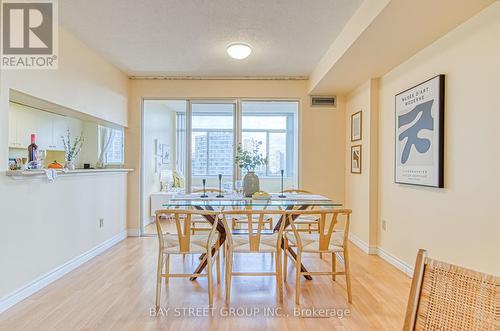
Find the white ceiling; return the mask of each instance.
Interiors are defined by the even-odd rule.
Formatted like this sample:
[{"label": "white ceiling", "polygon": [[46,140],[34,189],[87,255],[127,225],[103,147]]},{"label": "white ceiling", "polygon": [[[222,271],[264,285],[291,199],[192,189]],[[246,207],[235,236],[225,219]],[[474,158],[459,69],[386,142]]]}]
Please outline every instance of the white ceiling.
[{"label": "white ceiling", "polygon": [[[252,76],[308,76],[359,6],[363,0],[140,0],[59,0],[60,5],[59,14],[61,24],[84,42],[129,75],[138,76],[229,76],[233,77]],[[225,49],[227,44],[236,41],[243,41],[253,45],[253,53],[248,59],[240,61],[229,58]]]}]

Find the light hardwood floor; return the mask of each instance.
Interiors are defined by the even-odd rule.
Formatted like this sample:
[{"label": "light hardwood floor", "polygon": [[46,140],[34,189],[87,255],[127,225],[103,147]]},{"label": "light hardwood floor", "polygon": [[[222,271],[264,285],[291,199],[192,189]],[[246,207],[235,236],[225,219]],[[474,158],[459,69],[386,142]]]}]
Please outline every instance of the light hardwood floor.
[{"label": "light hardwood floor", "polygon": [[[343,277],[338,277],[335,283],[329,277],[316,277],[311,281],[302,279],[301,296],[301,308],[348,309],[349,315],[342,318],[310,318],[294,316],[294,270],[289,264],[288,281],[284,288],[284,304],[279,306],[276,299],[275,283],[272,277],[233,277],[231,308],[237,309],[234,313],[256,314],[250,317],[225,316],[231,312],[224,307],[224,290],[223,281],[215,290],[215,308],[212,316],[188,316],[197,313],[183,308],[207,308],[208,300],[206,278],[192,282],[187,279],[171,279],[169,284],[164,284],[162,291],[162,312],[169,308],[168,316],[150,316],[150,310],[154,307],[157,251],[157,239],[153,237],[127,239],[0,315],[0,330],[181,330],[401,330],[411,279],[378,257],[367,255],[352,245],[351,258],[353,305],[348,304]],[[273,265],[272,256],[246,255],[236,255],[234,270],[271,270]],[[191,272],[198,263],[197,257],[187,256],[184,261],[181,256],[172,257],[171,272],[182,271]],[[304,258],[306,267],[329,270],[330,258],[320,259],[316,254]],[[281,315],[273,317],[265,315],[266,308]]]}]

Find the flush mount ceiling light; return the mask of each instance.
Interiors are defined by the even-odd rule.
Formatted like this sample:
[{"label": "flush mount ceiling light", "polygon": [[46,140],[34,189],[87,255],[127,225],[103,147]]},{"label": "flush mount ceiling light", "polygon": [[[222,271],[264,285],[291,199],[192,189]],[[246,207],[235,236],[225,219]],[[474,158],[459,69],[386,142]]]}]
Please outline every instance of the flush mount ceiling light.
[{"label": "flush mount ceiling light", "polygon": [[238,42],[236,43],[232,43],[227,46],[227,51],[228,55],[235,59],[240,60],[247,58],[251,53],[252,49],[250,45],[245,43]]}]

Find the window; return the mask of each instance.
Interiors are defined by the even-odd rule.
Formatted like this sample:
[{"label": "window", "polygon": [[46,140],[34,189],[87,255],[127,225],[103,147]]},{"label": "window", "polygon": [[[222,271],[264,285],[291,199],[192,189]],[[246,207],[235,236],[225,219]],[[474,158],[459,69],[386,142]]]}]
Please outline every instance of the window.
[{"label": "window", "polygon": [[186,166],[185,168],[186,160],[186,148],[187,150],[186,141],[186,121],[185,108],[184,110],[176,112],[176,169],[183,178],[187,177],[186,176]]},{"label": "window", "polygon": [[256,170],[259,176],[272,177],[280,177],[283,169],[285,177],[292,177],[296,176],[296,147],[297,143],[296,126],[296,117],[298,105],[296,102],[242,102],[242,147],[245,149],[252,149],[257,141],[262,143],[260,150],[267,159],[269,164]]},{"label": "window", "polygon": [[[178,111],[176,117],[176,151],[178,168],[185,169],[186,162],[190,162],[191,166],[190,173],[185,174],[185,178],[190,178],[191,189],[201,188],[201,180],[206,178],[208,187],[214,187],[218,186],[217,175],[222,173],[224,186],[229,189],[235,178],[240,178],[245,175],[234,165],[234,154],[237,144],[241,143],[244,149],[251,149],[255,143],[261,142],[260,152],[268,159],[268,164],[255,170],[261,179],[261,189],[271,192],[278,192],[280,187],[281,170],[284,170],[285,184],[287,188],[297,187],[298,181],[298,101],[241,101],[241,110],[237,110],[237,102],[203,102],[191,101],[190,106],[190,124],[185,112]],[[189,139],[190,145],[186,144],[186,138]],[[186,133],[188,127],[192,128]]]},{"label": "window", "polygon": [[100,138],[101,141],[99,145],[101,149],[106,144],[101,140],[103,139],[102,128],[109,132],[110,136],[110,140],[105,152],[103,156],[103,163],[107,165],[120,165],[124,164],[124,133],[123,129],[104,128],[104,127],[99,126]]},{"label": "window", "polygon": [[234,105],[230,103],[226,104],[198,103],[192,103],[192,176],[216,176],[219,174],[232,177],[233,171],[233,148],[234,144],[233,125],[233,121]]}]

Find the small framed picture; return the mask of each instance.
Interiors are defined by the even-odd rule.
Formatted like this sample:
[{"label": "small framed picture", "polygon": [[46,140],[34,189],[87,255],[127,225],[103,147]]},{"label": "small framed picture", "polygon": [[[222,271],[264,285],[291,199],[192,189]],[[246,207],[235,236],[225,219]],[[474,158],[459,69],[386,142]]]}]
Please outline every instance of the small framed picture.
[{"label": "small framed picture", "polygon": [[351,141],[358,141],[362,139],[362,111],[359,111],[351,115]]},{"label": "small framed picture", "polygon": [[362,146],[360,145],[355,145],[351,147],[351,173],[356,174],[361,174],[362,156]]},{"label": "small framed picture", "polygon": [[167,144],[161,144],[161,160],[162,164],[167,165],[169,164],[170,158],[170,146]]}]

